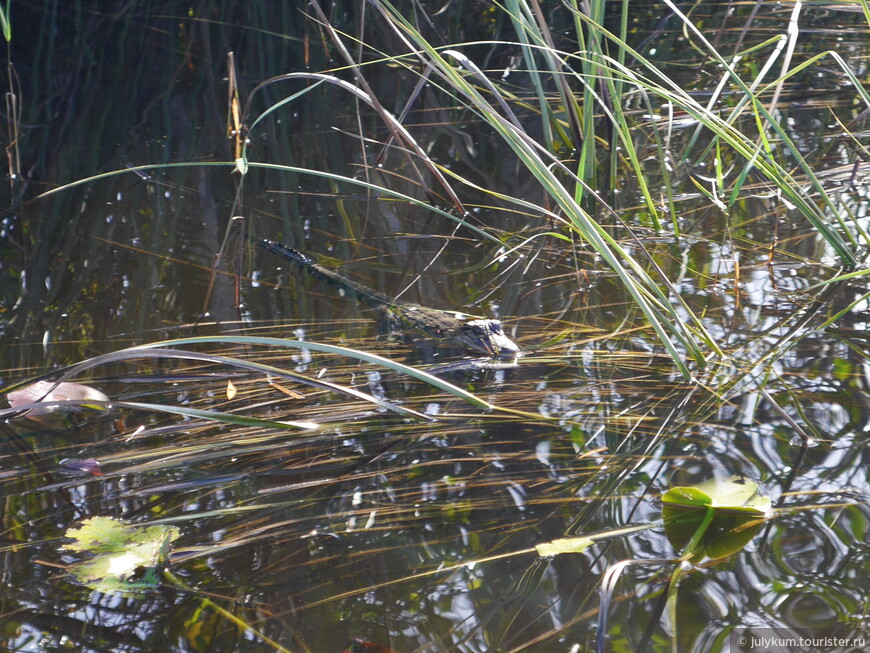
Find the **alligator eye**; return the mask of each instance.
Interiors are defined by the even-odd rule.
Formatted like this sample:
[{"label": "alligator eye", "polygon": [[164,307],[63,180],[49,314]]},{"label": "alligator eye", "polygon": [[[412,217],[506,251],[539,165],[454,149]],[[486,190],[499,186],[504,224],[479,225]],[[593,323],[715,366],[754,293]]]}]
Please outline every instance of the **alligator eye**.
[{"label": "alligator eye", "polygon": [[478,325],[474,325],[471,329],[472,333],[477,336],[483,336],[485,333],[485,329]]}]

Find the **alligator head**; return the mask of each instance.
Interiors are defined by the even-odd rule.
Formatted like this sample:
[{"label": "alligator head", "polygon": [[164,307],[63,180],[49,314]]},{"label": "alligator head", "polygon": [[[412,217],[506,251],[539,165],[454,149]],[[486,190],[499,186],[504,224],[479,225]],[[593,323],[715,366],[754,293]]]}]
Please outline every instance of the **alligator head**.
[{"label": "alligator head", "polygon": [[472,349],[495,357],[506,358],[513,358],[520,354],[520,349],[503,331],[501,321],[489,319],[476,319],[464,323],[459,328],[454,339]]}]

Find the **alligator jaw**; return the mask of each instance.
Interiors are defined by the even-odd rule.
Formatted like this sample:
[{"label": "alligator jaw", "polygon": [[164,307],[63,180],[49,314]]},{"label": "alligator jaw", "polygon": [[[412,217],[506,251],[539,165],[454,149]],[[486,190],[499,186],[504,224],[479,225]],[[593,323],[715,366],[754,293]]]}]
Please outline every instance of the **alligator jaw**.
[{"label": "alligator jaw", "polygon": [[458,329],[455,339],[473,349],[487,354],[492,357],[505,358],[513,358],[521,354],[521,350],[503,331],[501,321],[488,319],[476,319],[464,323]]}]

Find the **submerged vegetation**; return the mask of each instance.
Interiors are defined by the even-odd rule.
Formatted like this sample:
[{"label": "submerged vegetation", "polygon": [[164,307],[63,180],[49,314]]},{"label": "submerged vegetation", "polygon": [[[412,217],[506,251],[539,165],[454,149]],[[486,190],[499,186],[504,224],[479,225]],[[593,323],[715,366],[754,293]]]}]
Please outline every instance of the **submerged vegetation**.
[{"label": "submerged vegetation", "polygon": [[[138,650],[435,651],[735,650],[735,637],[758,628],[849,635],[866,630],[868,319],[868,5],[615,3],[459,2],[449,7],[378,0],[366,3],[245,3],[243,8],[163,2],[102,12],[80,2],[0,7],[8,54],[6,111],[9,195],[3,220],[0,339],[5,355],[2,461],[3,646],[12,650]],[[517,361],[472,359],[462,351],[377,331],[370,313],[301,279],[251,247],[257,238],[278,238],[392,298],[497,318],[524,353]],[[61,24],[75,25],[68,42],[54,43]]]}]

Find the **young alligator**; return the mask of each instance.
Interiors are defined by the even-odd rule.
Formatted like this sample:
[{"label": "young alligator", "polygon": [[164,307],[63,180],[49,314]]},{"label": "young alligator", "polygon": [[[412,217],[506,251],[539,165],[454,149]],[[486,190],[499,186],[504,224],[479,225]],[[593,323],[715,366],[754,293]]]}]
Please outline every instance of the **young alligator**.
[{"label": "young alligator", "polygon": [[441,311],[394,299],[369,289],[322,266],[306,255],[280,243],[268,240],[259,240],[258,245],[296,264],[313,276],[335,285],[344,291],[398,319],[407,326],[436,341],[453,342],[494,357],[513,358],[520,354],[520,349],[503,331],[500,321],[491,319],[475,318],[458,313]]}]

